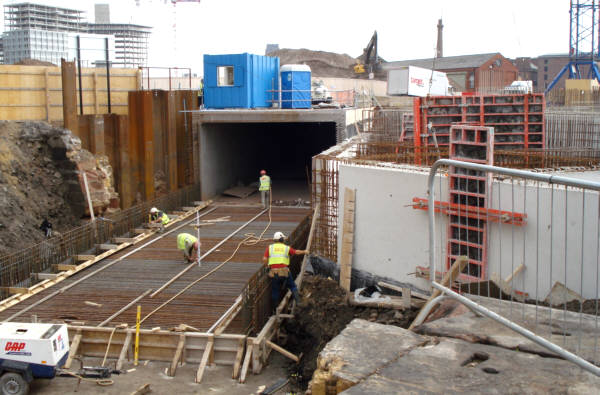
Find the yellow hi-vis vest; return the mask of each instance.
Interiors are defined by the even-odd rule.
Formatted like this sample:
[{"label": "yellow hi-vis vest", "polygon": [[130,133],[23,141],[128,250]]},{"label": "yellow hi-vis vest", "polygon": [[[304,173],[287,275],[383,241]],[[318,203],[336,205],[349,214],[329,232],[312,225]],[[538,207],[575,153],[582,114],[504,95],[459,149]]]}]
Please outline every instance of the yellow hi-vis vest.
[{"label": "yellow hi-vis vest", "polygon": [[270,190],[271,184],[270,178],[268,175],[264,175],[259,178],[260,182],[259,191],[266,191]]},{"label": "yellow hi-vis vest", "polygon": [[166,213],[159,211],[155,214],[153,214],[152,213],[151,218],[153,221],[159,218],[161,219],[162,226],[168,224],[170,220]]},{"label": "yellow hi-vis vest", "polygon": [[[165,225],[169,223],[169,218],[167,214],[163,212],[162,211],[161,221],[163,225]],[[161,212],[158,213],[161,214]]]},{"label": "yellow hi-vis vest", "polygon": [[280,264],[284,264],[288,267],[290,263],[290,259],[289,254],[290,247],[282,243],[274,243],[269,246],[269,252],[268,265]]},{"label": "yellow hi-vis vest", "polygon": [[185,233],[182,233],[177,235],[177,248],[181,250],[185,250],[186,241],[190,244],[196,243],[197,239],[197,238],[189,234]]}]

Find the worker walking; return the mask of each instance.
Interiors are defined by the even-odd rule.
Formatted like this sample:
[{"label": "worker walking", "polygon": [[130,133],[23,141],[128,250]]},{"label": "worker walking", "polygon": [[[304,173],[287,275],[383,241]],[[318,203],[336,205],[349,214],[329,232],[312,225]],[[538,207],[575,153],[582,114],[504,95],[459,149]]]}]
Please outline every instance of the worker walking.
[{"label": "worker walking", "polygon": [[262,208],[266,208],[268,203],[270,206],[271,178],[267,175],[265,170],[260,170],[259,186],[259,190],[261,194],[261,198]]},{"label": "worker walking", "polygon": [[150,208],[150,223],[162,224],[159,230],[159,232],[165,231],[164,230],[164,226],[168,224],[170,220],[167,214],[159,210],[155,207]]},{"label": "worker walking", "polygon": [[297,250],[284,244],[285,235],[281,232],[276,232],[273,238],[275,242],[266,248],[263,258],[263,262],[268,264],[269,271],[269,275],[272,279],[272,305],[274,309],[279,302],[280,290],[284,282],[292,293],[297,304],[300,302],[299,293],[289,268],[290,260],[290,255],[303,255],[309,252],[306,250]]},{"label": "worker walking", "polygon": [[48,238],[50,238],[52,234],[52,225],[45,217],[42,223],[39,228],[45,233],[45,237]]},{"label": "worker walking", "polygon": [[187,263],[192,263],[196,261],[199,248],[200,244],[197,238],[190,234],[186,233],[181,233],[177,235],[177,248],[183,251],[184,257]]}]

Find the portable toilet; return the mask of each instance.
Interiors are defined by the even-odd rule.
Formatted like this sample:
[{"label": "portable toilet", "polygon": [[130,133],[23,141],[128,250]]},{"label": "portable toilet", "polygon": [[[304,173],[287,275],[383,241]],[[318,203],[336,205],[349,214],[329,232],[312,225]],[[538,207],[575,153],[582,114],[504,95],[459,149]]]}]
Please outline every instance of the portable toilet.
[{"label": "portable toilet", "polygon": [[311,71],[309,66],[305,65],[298,65],[292,64],[290,65],[283,65],[280,70],[282,91],[282,100],[281,108],[311,108]]},{"label": "portable toilet", "polygon": [[267,108],[272,107],[272,103],[278,101],[279,58],[245,53],[241,54],[219,55],[204,55],[204,99],[205,107],[209,109],[242,108]]}]

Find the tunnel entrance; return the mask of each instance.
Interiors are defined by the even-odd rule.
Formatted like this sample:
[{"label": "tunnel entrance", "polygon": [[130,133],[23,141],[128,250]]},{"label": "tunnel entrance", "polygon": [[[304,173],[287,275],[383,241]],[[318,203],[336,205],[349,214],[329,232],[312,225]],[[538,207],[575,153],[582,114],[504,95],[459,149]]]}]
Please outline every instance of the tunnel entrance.
[{"label": "tunnel entrance", "polygon": [[202,123],[200,129],[200,171],[202,194],[204,200],[216,195],[231,187],[238,185],[247,185],[258,180],[260,170],[265,169],[273,180],[274,198],[285,189],[301,189],[304,196],[309,196],[308,185],[308,178],[311,173],[311,160],[313,156],[336,144],[336,122],[267,122],[263,123]]}]

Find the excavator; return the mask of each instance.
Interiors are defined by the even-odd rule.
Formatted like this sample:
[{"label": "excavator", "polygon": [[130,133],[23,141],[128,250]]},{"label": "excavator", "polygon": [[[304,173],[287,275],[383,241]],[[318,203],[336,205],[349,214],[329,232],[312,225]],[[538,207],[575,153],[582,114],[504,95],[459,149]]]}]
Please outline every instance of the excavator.
[{"label": "excavator", "polygon": [[358,57],[358,63],[354,67],[354,71],[356,74],[369,73],[370,79],[374,73],[380,69],[381,60],[378,56],[377,51],[377,31],[375,31],[369,42],[367,46],[363,51],[362,55]]}]

